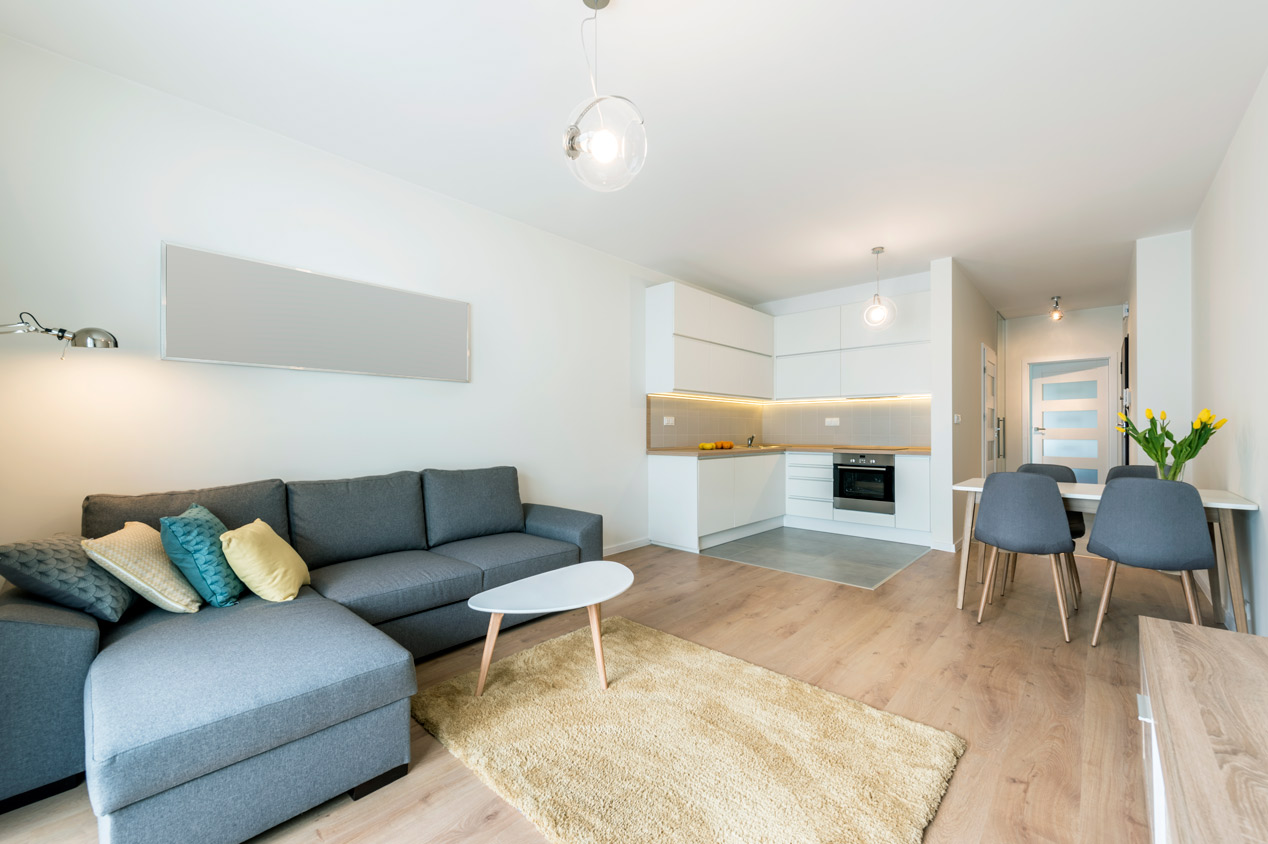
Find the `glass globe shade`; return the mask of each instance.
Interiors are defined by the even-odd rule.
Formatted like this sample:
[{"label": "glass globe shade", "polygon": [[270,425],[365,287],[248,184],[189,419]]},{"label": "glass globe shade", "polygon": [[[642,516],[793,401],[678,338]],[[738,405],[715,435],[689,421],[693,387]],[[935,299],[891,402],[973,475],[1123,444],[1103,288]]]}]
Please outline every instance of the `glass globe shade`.
[{"label": "glass globe shade", "polygon": [[875,329],[885,328],[892,324],[896,316],[896,306],[892,301],[876,293],[864,311],[864,320],[868,327]]},{"label": "glass globe shade", "polygon": [[605,192],[618,190],[628,185],[643,167],[647,152],[647,141],[642,115],[634,104],[624,97],[605,95],[581,103],[574,110],[564,137],[564,149],[572,172],[581,183],[594,190]]}]

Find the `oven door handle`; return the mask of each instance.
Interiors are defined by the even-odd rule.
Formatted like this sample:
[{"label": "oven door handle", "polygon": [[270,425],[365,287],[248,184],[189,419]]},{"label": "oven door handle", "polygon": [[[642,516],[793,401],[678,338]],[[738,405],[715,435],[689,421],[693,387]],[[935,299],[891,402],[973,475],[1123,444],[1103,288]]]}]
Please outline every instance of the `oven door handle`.
[{"label": "oven door handle", "polygon": [[837,470],[854,471],[880,472],[884,473],[894,467],[876,467],[854,466],[837,464]]}]

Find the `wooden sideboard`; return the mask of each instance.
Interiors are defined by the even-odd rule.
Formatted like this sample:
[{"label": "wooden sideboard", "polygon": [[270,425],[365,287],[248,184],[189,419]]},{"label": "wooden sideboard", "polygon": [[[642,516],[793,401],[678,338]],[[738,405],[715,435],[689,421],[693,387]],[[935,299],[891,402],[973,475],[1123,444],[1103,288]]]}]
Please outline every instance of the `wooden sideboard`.
[{"label": "wooden sideboard", "polygon": [[1268,638],[1146,617],[1139,618],[1141,683],[1140,714],[1143,729],[1144,769],[1153,840],[1157,842],[1268,842]]}]

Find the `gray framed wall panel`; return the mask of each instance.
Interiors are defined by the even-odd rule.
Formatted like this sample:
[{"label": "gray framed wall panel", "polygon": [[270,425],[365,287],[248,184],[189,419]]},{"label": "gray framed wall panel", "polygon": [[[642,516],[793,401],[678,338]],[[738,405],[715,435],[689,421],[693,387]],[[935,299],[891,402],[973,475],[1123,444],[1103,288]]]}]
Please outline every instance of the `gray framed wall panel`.
[{"label": "gray framed wall panel", "polygon": [[164,243],[161,320],[162,359],[191,361],[469,382],[470,304],[457,301]]}]

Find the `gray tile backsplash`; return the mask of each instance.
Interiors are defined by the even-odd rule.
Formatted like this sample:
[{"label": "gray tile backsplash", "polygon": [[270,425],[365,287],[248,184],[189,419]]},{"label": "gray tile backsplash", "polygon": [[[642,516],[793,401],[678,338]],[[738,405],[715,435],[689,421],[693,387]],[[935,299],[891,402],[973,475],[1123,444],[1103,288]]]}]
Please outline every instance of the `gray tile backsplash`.
[{"label": "gray tile backsplash", "polygon": [[[814,403],[798,402],[760,404],[665,396],[648,396],[648,444],[650,448],[692,447],[701,442],[730,440],[740,445],[752,434],[758,443],[816,445],[903,446],[928,447],[931,442],[930,399],[864,400]],[[826,418],[838,418],[840,426],[830,427],[823,424]],[[675,418],[674,426],[665,426],[662,421],[667,415]]]}]

